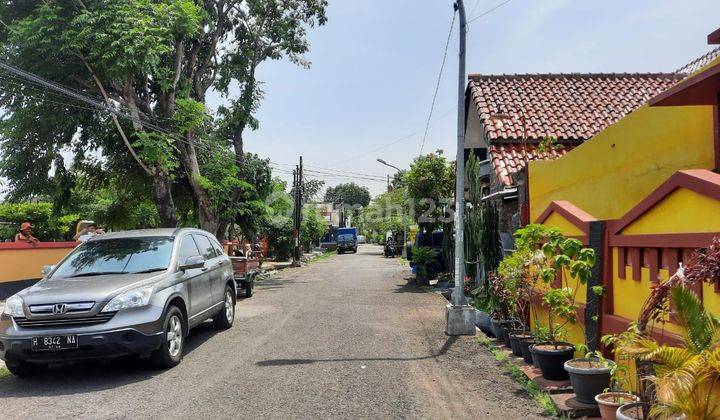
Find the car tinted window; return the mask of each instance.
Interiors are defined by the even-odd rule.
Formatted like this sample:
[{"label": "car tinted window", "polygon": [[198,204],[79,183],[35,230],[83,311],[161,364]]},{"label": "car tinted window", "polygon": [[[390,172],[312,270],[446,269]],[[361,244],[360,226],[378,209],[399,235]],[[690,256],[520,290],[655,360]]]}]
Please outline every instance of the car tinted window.
[{"label": "car tinted window", "polygon": [[195,242],[191,236],[188,235],[183,238],[179,248],[178,255],[178,260],[180,264],[183,264],[189,257],[201,255],[197,247]]},{"label": "car tinted window", "polygon": [[210,240],[216,255],[216,256],[220,256],[224,254],[225,253],[222,247],[217,241],[217,240],[211,238]]},{"label": "car tinted window", "polygon": [[87,242],[78,247],[64,262],[60,264],[51,278],[62,278],[108,274],[136,273],[141,272],[159,271],[167,269],[172,254],[173,244],[173,238],[163,237],[147,237],[143,238],[123,238],[96,240]]},{"label": "car tinted window", "polygon": [[194,234],[192,235],[197,244],[198,248],[205,259],[211,259],[215,258],[215,251],[210,241],[206,236],[198,234]]}]

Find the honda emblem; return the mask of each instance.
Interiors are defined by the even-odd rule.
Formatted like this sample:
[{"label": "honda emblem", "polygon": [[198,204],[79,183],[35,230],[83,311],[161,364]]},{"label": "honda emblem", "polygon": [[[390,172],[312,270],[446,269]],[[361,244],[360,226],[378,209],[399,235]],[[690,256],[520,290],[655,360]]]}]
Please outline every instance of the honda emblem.
[{"label": "honda emblem", "polygon": [[63,314],[67,312],[67,308],[66,304],[55,304],[53,308],[53,314]]}]

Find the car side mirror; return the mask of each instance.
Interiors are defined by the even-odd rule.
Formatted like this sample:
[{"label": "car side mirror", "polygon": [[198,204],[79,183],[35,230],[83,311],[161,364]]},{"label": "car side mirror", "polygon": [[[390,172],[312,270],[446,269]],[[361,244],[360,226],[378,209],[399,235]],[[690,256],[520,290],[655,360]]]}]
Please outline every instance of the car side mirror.
[{"label": "car side mirror", "polygon": [[46,265],[42,267],[41,273],[43,276],[47,276],[54,268],[56,266],[52,265]]},{"label": "car side mirror", "polygon": [[191,256],[186,259],[185,262],[180,265],[179,268],[180,271],[185,271],[191,269],[197,269],[205,267],[205,260],[203,256],[196,255],[198,256]]}]

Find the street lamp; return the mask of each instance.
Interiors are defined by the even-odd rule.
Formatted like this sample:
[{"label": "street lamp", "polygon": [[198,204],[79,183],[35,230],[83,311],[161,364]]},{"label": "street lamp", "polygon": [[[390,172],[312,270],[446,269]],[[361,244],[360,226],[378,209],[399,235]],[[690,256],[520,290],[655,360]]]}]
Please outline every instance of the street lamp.
[{"label": "street lamp", "polygon": [[[402,254],[403,258],[407,258],[407,224],[406,213],[403,207],[403,241]],[[382,164],[397,170],[399,174],[403,171],[399,168],[386,162],[386,161],[380,158],[377,158],[377,161]],[[407,202],[407,187],[402,195]]]}]

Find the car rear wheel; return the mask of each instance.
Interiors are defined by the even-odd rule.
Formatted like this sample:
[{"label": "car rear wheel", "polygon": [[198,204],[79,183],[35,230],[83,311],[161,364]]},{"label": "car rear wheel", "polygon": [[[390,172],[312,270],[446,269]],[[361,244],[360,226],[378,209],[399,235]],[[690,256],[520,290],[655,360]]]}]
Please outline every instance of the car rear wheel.
[{"label": "car rear wheel", "polygon": [[232,289],[230,286],[226,286],[224,297],[223,308],[213,319],[214,325],[216,329],[224,330],[232,327],[234,321],[235,311],[235,297]]},{"label": "car rear wheel", "polygon": [[26,362],[7,362],[6,365],[7,369],[14,375],[20,377],[28,377],[36,375],[45,371],[48,365],[44,364],[38,364]]},{"label": "car rear wheel", "polygon": [[183,356],[185,332],[185,328],[183,322],[183,315],[179,308],[174,306],[170,306],[165,316],[163,338],[160,348],[152,352],[150,358],[150,362],[155,366],[161,368],[170,368],[179,364]]}]

